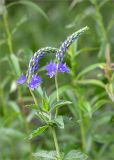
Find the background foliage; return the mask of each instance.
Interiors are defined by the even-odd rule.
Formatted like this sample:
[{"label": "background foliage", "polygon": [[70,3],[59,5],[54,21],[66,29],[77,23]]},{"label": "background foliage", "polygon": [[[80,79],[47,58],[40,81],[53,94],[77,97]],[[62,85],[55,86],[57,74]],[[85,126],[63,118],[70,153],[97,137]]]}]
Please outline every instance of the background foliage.
[{"label": "background foliage", "polygon": [[[36,50],[42,47],[49,46],[58,47],[63,40],[70,34],[79,29],[87,25],[90,28],[88,32],[79,38],[69,49],[65,57],[68,65],[71,71],[70,76],[69,74],[59,75],[59,92],[62,99],[72,101],[72,104],[63,107],[60,112],[64,117],[65,129],[58,130],[57,132],[60,148],[66,153],[74,148],[82,151],[88,155],[88,159],[93,160],[114,160],[114,102],[113,81],[113,69],[114,49],[114,0],[64,0],[60,1],[52,0],[29,0],[6,0],[5,2],[2,0],[0,2],[0,159],[3,160],[31,159],[31,153],[39,151],[40,149],[47,150],[54,150],[54,145],[50,132],[45,132],[40,136],[29,141],[25,138],[32,130],[37,128],[41,123],[34,114],[35,113],[24,106],[33,102],[29,92],[25,85],[24,87],[17,86],[16,79],[20,76],[21,72],[26,72],[30,58]],[[43,76],[44,81],[41,88],[46,91],[53,101],[54,101],[56,97],[54,81],[45,76],[42,66],[48,62],[53,55],[48,55],[41,61],[39,73],[40,71]],[[40,87],[36,92],[37,98],[39,102],[41,101],[40,92]]]}]

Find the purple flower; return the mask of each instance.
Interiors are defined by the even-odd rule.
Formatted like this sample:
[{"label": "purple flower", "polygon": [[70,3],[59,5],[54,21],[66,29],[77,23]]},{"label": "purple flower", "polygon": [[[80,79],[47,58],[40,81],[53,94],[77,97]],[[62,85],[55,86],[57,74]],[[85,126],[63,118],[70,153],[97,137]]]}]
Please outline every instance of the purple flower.
[{"label": "purple flower", "polygon": [[71,71],[67,68],[66,63],[62,64],[62,63],[61,61],[58,65],[58,72],[68,72]]},{"label": "purple flower", "polygon": [[22,72],[22,74],[18,80],[17,81],[18,84],[22,84],[26,82],[26,77]]},{"label": "purple flower", "polygon": [[28,82],[28,87],[32,90],[33,90],[39,86],[42,82],[41,76],[40,78],[38,75],[39,74],[34,74],[36,75],[32,75],[32,77],[29,83]]},{"label": "purple flower", "polygon": [[47,74],[48,75],[49,75],[51,79],[56,73],[56,64],[51,61],[49,61],[51,62],[47,64],[44,68],[45,69],[48,71]]}]

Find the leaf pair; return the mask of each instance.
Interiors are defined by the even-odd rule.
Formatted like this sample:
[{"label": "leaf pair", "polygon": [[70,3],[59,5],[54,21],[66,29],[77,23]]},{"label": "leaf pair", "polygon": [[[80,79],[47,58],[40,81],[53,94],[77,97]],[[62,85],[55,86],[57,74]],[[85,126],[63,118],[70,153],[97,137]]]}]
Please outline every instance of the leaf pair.
[{"label": "leaf pair", "polygon": [[[60,159],[62,160],[86,160],[87,159],[87,155],[77,150],[73,150],[71,151],[64,156],[65,157]],[[34,157],[39,157],[44,159],[42,160],[60,160],[56,158],[58,157],[57,156],[56,151],[46,151],[42,150],[38,152],[33,154]]]}]

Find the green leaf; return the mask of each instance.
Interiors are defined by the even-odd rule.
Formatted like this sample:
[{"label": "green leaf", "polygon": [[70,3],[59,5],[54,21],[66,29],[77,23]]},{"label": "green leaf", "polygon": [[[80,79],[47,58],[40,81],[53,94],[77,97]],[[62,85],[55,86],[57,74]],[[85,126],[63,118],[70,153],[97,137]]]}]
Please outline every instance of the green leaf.
[{"label": "green leaf", "polygon": [[21,74],[20,66],[19,65],[18,58],[13,54],[10,55],[11,60],[11,64],[12,70],[14,70],[16,75],[17,75],[18,78]]},{"label": "green leaf", "polygon": [[57,151],[49,151],[41,150],[36,153],[33,153],[33,156],[36,157],[42,158],[46,160],[56,160],[57,155],[56,152]]},{"label": "green leaf", "polygon": [[4,117],[3,123],[0,125],[5,126],[7,126],[11,124],[11,122],[15,122],[13,121],[17,120],[18,116],[22,122],[23,125],[23,120],[21,116],[21,113],[17,112],[13,112],[11,113],[9,114],[11,115]]},{"label": "green leaf", "polygon": [[47,112],[49,109],[49,101],[47,99],[43,98],[42,101],[42,109]]},{"label": "green leaf", "polygon": [[38,115],[39,117],[39,115],[45,119],[45,117],[48,121],[49,120],[51,119],[50,115],[45,112],[40,112],[40,111],[37,113],[35,114]]},{"label": "green leaf", "polygon": [[77,75],[77,79],[78,79],[89,72],[97,68],[101,68],[99,69],[103,68],[104,64],[105,63],[96,63],[98,64],[93,64],[88,67],[87,67],[83,70]]},{"label": "green leaf", "polygon": [[96,94],[91,100],[91,106],[92,106],[99,100],[104,98],[107,94],[105,91],[101,92],[100,94]]},{"label": "green leaf", "polygon": [[21,52],[20,56],[22,56],[23,61],[25,64],[29,64],[30,59],[33,55],[33,51],[29,48],[24,48],[20,50],[22,51]]},{"label": "green leaf", "polygon": [[80,108],[84,113],[89,115],[90,118],[92,115],[92,110],[91,106],[89,102],[85,100],[84,100],[80,103],[79,107],[80,105]]},{"label": "green leaf", "polygon": [[51,111],[62,106],[67,105],[72,103],[72,102],[64,100],[60,100],[60,101],[55,102],[57,103],[52,104],[51,109]]},{"label": "green leaf", "polygon": [[18,139],[19,138],[20,139],[24,138],[24,134],[21,132],[15,129],[11,128],[7,128],[1,127],[0,130],[0,139],[1,139],[6,136],[7,137],[12,138],[16,137]]},{"label": "green leaf", "polygon": [[29,109],[33,109],[38,110],[38,106],[35,104],[31,104],[30,105],[26,105],[24,106],[31,108]]},{"label": "green leaf", "polygon": [[93,79],[89,79],[87,80],[80,80],[76,81],[76,83],[84,85],[88,85],[86,84],[91,85],[89,84],[93,85],[96,85],[105,89],[105,84],[99,80]]},{"label": "green leaf", "polygon": [[[105,40],[103,38],[101,45],[100,44],[100,49],[98,55],[99,58],[104,58],[104,53],[106,52],[106,48],[107,44]],[[103,36],[102,35],[102,37],[103,37]]]},{"label": "green leaf", "polygon": [[64,128],[64,124],[63,117],[61,116],[57,116],[54,120],[54,121],[59,128],[63,129]]},{"label": "green leaf", "polygon": [[25,5],[33,9],[34,10],[38,11],[38,13],[40,13],[47,21],[48,19],[48,18],[44,11],[36,4],[33,2],[31,1],[22,0],[18,1],[12,2],[7,5],[7,7],[10,7],[14,5],[21,4]]},{"label": "green leaf", "polygon": [[113,105],[112,101],[104,99],[100,99],[102,100],[99,100],[95,103],[93,108],[92,109],[93,114],[95,111],[96,111],[101,107],[104,105],[108,104],[112,104]]},{"label": "green leaf", "polygon": [[42,98],[44,96],[43,91],[40,85],[38,88],[36,88],[35,92],[41,96]]},{"label": "green leaf", "polygon": [[35,130],[30,134],[28,138],[31,139],[37,136],[38,136],[44,132],[48,127],[48,125],[46,125],[41,127],[40,127]]},{"label": "green leaf", "polygon": [[104,0],[102,1],[101,1],[99,5],[99,10],[106,2],[107,4],[108,0]]},{"label": "green leaf", "polygon": [[73,150],[71,151],[65,156],[65,160],[86,160],[88,158],[87,155],[77,150]]},{"label": "green leaf", "polygon": [[12,112],[12,114],[8,116],[7,115],[7,120],[4,120],[4,124],[7,123],[9,123],[7,122],[11,120],[14,121],[14,118],[18,117],[20,120],[21,121],[23,121],[23,119],[20,109],[18,105],[15,101],[9,101],[9,106],[11,111],[11,109],[15,112]]},{"label": "green leaf", "polygon": [[[87,52],[87,53],[91,51],[98,50],[100,48],[94,47],[95,48],[91,47],[93,48],[87,47],[85,48],[83,48],[81,49],[76,52],[76,56],[80,55],[79,54]],[[93,53],[94,53],[94,52],[93,51]]]},{"label": "green leaf", "polygon": [[113,134],[111,135],[112,134],[107,134],[103,135],[95,134],[93,137],[94,141],[98,142],[99,143],[105,144],[113,142],[114,139],[114,135]]}]

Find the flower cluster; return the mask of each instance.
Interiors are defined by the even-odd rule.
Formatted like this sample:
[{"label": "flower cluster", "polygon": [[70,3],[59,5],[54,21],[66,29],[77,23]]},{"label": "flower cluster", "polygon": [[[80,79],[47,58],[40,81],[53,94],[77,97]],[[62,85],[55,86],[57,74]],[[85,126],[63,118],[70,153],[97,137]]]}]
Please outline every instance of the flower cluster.
[{"label": "flower cluster", "polygon": [[[41,76],[40,78],[37,73],[35,74],[33,74],[29,82],[28,84],[27,82],[28,87],[32,90],[33,90],[39,86],[42,82]],[[22,74],[18,80],[17,81],[18,84],[23,84],[27,81],[26,77],[22,72]]]},{"label": "flower cluster", "polygon": [[63,72],[67,72],[71,71],[67,68],[66,63],[62,63],[64,57],[64,53],[66,52],[68,48],[84,31],[88,29],[88,27],[85,27],[80,30],[76,32],[75,32],[66,39],[62,44],[59,49],[50,47],[47,47],[39,49],[30,60],[28,69],[26,75],[26,77],[22,72],[22,74],[18,80],[17,81],[18,84],[22,84],[27,83],[28,87],[32,90],[33,90],[39,86],[42,82],[42,78],[36,73],[36,74],[34,73],[38,70],[39,64],[40,59],[47,53],[56,53],[56,58],[58,59],[58,63],[56,63],[52,62],[52,60],[44,67],[45,71],[46,69],[47,71],[46,75],[50,76],[51,79],[57,72],[65,73]]},{"label": "flower cluster", "polygon": [[28,82],[28,87],[32,90],[33,90],[39,86],[42,82],[41,76],[40,78],[37,73],[34,75],[33,74],[29,83]]},{"label": "flower cluster", "polygon": [[55,75],[57,71],[60,72],[65,73],[63,72],[67,72],[71,71],[67,68],[66,63],[64,64],[63,65],[61,61],[59,64],[53,63],[51,60],[50,63],[49,63],[43,68],[47,70],[47,75],[49,75],[51,79],[54,75]]},{"label": "flower cluster", "polygon": [[22,74],[18,80],[17,81],[18,84],[22,84],[27,83],[27,86],[32,90],[33,90],[39,86],[42,82],[42,78],[36,73],[35,75],[35,71],[38,70],[39,64],[40,59],[46,54],[49,53],[53,53],[57,52],[58,49],[50,47],[47,47],[39,49],[37,52],[35,52],[34,56],[30,59],[29,66],[27,71],[26,76],[22,73]]},{"label": "flower cluster", "polygon": [[59,50],[57,48],[47,47],[43,48],[42,48],[38,50],[38,51],[34,53],[34,55],[30,60],[28,70],[26,76],[27,78],[28,76],[28,75],[32,74],[37,70],[39,66],[39,62],[40,60],[45,54],[50,53],[55,53]]}]

